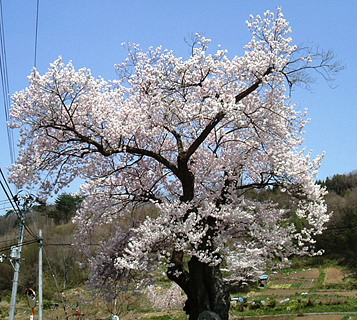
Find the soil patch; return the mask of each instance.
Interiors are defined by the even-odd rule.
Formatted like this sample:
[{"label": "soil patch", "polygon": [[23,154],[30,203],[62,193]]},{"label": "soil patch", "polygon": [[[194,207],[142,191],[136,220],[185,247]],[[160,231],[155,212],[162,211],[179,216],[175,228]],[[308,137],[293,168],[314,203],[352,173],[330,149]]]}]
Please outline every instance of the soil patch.
[{"label": "soil patch", "polygon": [[303,270],[295,273],[295,272],[291,274],[291,277],[294,278],[303,278],[314,279],[319,277],[320,273],[321,272],[317,269],[310,269],[308,270]]},{"label": "soil patch", "polygon": [[320,272],[318,269],[306,269],[308,270],[294,271],[296,272],[286,273],[278,273],[271,275],[271,278],[274,279],[299,279],[318,279]]},{"label": "soil patch", "polygon": [[335,284],[342,283],[344,278],[344,274],[343,273],[340,269],[336,268],[328,268],[323,271],[325,271],[325,275],[324,284]]}]

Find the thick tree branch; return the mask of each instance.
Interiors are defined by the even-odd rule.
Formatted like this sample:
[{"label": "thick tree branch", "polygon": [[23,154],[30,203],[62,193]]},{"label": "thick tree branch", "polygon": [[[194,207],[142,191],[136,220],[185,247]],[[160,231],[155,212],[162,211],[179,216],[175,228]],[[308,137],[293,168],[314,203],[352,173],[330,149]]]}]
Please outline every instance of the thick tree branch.
[{"label": "thick tree branch", "polygon": [[126,146],[125,148],[128,153],[139,155],[142,155],[150,157],[156,160],[160,163],[164,165],[167,169],[171,170],[177,177],[178,175],[178,169],[175,165],[165,158],[158,153],[148,150],[134,147]]},{"label": "thick tree branch", "polygon": [[183,158],[187,161],[198,148],[204,141],[216,125],[224,118],[226,114],[224,111],[220,111],[220,112],[216,114],[216,115],[205,128],[197,138],[191,145],[188,149],[182,156],[182,158]]},{"label": "thick tree branch", "polygon": [[273,69],[272,67],[269,67],[260,79],[259,79],[253,84],[245,90],[239,94],[235,97],[235,102],[236,104],[251,93],[257,89],[262,82],[264,77],[272,73]]},{"label": "thick tree branch", "polygon": [[120,149],[111,149],[107,150],[102,144],[80,133],[73,128],[66,126],[61,126],[59,127],[55,125],[50,125],[46,126],[42,126],[42,128],[50,128],[72,132],[77,138],[75,139],[67,139],[68,142],[73,141],[84,142],[95,147],[97,151],[101,154],[106,157],[111,156],[115,154],[127,152],[128,153],[136,155],[141,155],[150,157],[156,160],[170,170],[177,176],[179,175],[178,168],[172,163],[164,157],[158,153],[148,150],[135,147],[128,146],[124,146]]},{"label": "thick tree branch", "polygon": [[[205,140],[210,133],[216,126],[225,116],[227,114],[223,111],[219,111],[216,115],[210,122],[182,156],[187,162],[192,155]],[[251,93],[255,91],[263,81],[263,78],[273,72],[273,68],[269,67],[260,79],[259,79],[253,84],[245,90],[237,95],[235,98],[235,102],[236,104]]]}]

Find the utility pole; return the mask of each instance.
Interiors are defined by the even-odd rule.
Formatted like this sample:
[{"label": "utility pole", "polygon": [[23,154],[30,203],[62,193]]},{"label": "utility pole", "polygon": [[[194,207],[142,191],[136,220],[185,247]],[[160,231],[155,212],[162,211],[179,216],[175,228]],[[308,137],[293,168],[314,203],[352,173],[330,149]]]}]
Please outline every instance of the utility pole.
[{"label": "utility pole", "polygon": [[13,280],[12,293],[10,305],[9,320],[14,320],[16,304],[16,300],[17,290],[19,278],[21,259],[22,247],[24,236],[26,215],[32,204],[36,200],[29,194],[22,197],[23,201],[23,207],[21,211],[19,208],[19,198],[17,194],[14,198],[14,202],[15,201],[19,210],[18,214],[20,221],[20,233],[19,237],[18,246],[13,246],[11,249],[10,260],[13,265],[14,269],[14,276]]},{"label": "utility pole", "polygon": [[10,307],[9,320],[14,320],[16,301],[17,289],[20,270],[22,245],[24,236],[24,234],[25,212],[21,215],[20,228],[20,234],[18,244],[18,246],[14,246],[11,248],[11,252],[10,257],[14,267],[14,276],[13,280],[12,293]]},{"label": "utility pole", "polygon": [[39,281],[38,285],[39,295],[39,312],[38,317],[39,315],[39,320],[42,320],[43,302],[42,298],[43,294],[42,285],[43,281],[41,280],[43,279],[42,272],[42,258],[43,242],[42,231],[40,228],[39,233],[39,276],[38,274],[39,278],[38,281]]}]

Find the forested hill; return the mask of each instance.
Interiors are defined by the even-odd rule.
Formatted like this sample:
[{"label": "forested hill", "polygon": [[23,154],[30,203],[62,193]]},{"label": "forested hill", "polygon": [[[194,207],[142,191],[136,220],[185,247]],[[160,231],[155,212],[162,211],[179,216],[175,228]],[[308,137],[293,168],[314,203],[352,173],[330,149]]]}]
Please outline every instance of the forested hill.
[{"label": "forested hill", "polygon": [[329,193],[326,197],[326,202],[328,206],[328,210],[333,213],[327,226],[327,228],[322,235],[317,238],[317,247],[324,249],[326,258],[337,259],[341,263],[353,269],[357,269],[357,248],[356,244],[357,238],[357,170],[347,174],[335,174],[332,178],[328,178],[324,181],[318,181],[318,183],[326,187]]},{"label": "forested hill", "polygon": [[325,181],[318,181],[318,183],[326,187],[329,192],[332,192],[340,196],[344,197],[347,193],[351,191],[355,188],[357,187],[357,170],[351,173],[347,174],[337,174],[335,175],[331,178],[327,177]]}]

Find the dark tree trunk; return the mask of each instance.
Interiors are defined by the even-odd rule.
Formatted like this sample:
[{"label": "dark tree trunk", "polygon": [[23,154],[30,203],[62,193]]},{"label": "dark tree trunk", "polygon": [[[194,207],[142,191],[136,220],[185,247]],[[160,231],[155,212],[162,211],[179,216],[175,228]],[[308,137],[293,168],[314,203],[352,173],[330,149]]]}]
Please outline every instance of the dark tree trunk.
[{"label": "dark tree trunk", "polygon": [[[197,320],[200,313],[207,310],[216,313],[223,320],[228,320],[230,304],[230,296],[228,291],[223,282],[223,278],[218,265],[214,266],[200,262],[197,257],[192,257],[188,263],[188,270],[185,270],[183,263],[184,252],[174,250],[171,257],[171,262],[167,274],[168,278],[176,283],[183,289],[187,296],[187,300],[184,309],[189,316],[189,320]],[[181,182],[183,192],[180,198],[181,202],[190,202],[194,197],[194,176],[188,167],[188,161],[190,157],[204,140],[217,123],[224,117],[224,113],[219,113],[211,122],[209,126],[204,130],[200,136],[190,147],[186,152],[184,152],[181,139],[178,134],[175,135],[178,141],[179,151],[177,171],[177,175]],[[216,219],[207,217],[207,219],[203,219],[201,223],[209,225],[207,233],[203,238],[199,248],[202,252],[206,251],[213,252],[212,244],[210,243],[209,238],[214,237],[216,231]],[[195,207],[190,210],[194,211]]]},{"label": "dark tree trunk", "polygon": [[189,316],[189,320],[197,320],[200,313],[206,310],[214,312],[219,315],[222,320],[228,320],[228,316],[230,305],[230,296],[228,291],[223,282],[222,275],[218,266],[213,266],[200,262],[196,257],[192,257],[188,264],[189,272],[185,274],[184,280],[184,284],[173,277],[172,274],[168,277],[178,283],[184,290],[187,296],[187,300],[184,309]]}]

